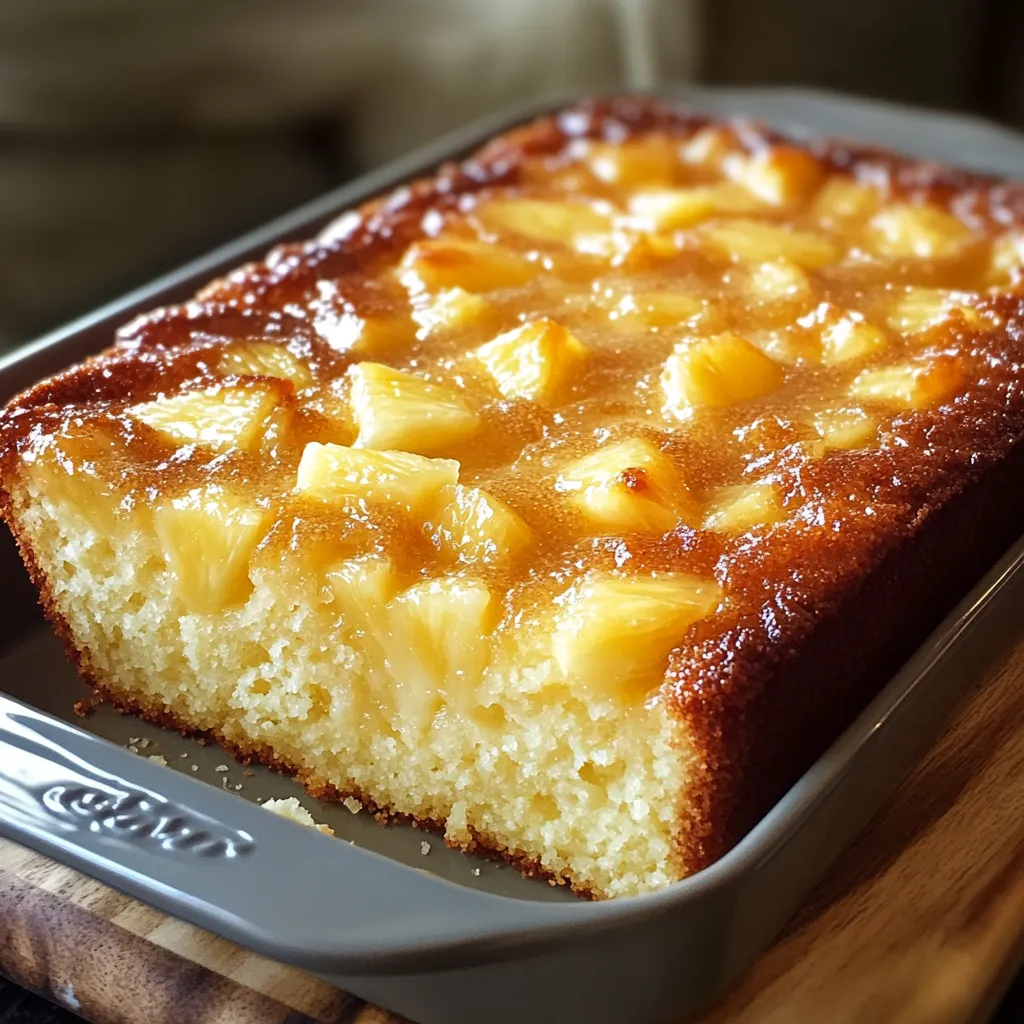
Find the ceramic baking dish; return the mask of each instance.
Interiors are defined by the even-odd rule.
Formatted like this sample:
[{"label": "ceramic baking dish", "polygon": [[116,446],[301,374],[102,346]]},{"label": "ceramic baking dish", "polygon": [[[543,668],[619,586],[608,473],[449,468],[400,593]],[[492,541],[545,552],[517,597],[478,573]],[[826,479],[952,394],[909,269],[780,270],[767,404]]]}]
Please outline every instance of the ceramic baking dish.
[{"label": "ceramic baking dish", "polygon": [[[586,902],[444,847],[439,840],[407,827],[384,828],[339,806],[318,805],[288,780],[228,763],[226,754],[103,708],[81,719],[72,707],[87,695],[35,607],[35,597],[8,536],[0,546],[0,583],[7,597],[0,637],[0,831],[168,912],[275,958],[303,967],[354,993],[425,1024],[469,1022],[678,1020],[713,999],[763,951],[839,851],[855,836],[936,733],[948,712],[998,650],[1007,615],[1024,596],[1024,542],[1013,547],[936,629],[865,711],[740,843],[713,866],[656,894],[602,903]],[[491,120],[329,195],[0,361],[0,399],[108,345],[116,327],[138,311],[183,299],[219,272],[258,255],[278,241],[307,237],[342,210],[469,150],[537,110]],[[980,122],[800,92],[690,89],[662,95],[718,115],[748,114],[795,134],[845,136],[1012,177],[1024,176],[1024,140]],[[346,843],[261,811],[254,799],[295,794]]]}]

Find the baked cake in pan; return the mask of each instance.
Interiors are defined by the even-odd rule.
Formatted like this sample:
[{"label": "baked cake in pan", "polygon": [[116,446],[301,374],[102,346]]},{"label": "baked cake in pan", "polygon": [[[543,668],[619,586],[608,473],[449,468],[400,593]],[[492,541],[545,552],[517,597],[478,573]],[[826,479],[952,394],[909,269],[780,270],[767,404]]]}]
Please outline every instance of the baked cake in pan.
[{"label": "baked cake in pan", "polygon": [[471,158],[342,217],[313,242],[283,246],[203,289],[191,303],[146,314],[121,330],[112,349],[19,395],[2,414],[2,507],[49,615],[88,682],[121,707],[187,731],[208,732],[237,754],[294,771],[313,794],[357,798],[376,812],[442,828],[449,843],[492,851],[585,894],[607,897],[654,891],[719,857],[820,752],[1022,521],[1018,443],[1024,428],[1021,358],[1024,193],[1017,187],[836,143],[798,145],[749,124],[719,124],[642,99],[582,104],[501,136]]}]

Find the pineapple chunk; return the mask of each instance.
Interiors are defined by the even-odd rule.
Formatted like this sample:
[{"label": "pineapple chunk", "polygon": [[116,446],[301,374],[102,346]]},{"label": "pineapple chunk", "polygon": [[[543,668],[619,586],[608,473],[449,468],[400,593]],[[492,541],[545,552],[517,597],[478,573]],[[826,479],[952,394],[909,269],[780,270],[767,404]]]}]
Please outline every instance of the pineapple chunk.
[{"label": "pineapple chunk", "polygon": [[980,326],[984,323],[981,314],[969,304],[977,298],[969,293],[952,291],[938,288],[910,287],[896,302],[890,310],[888,321],[891,328],[904,334],[921,334],[957,316],[972,327]]},{"label": "pineapple chunk", "polygon": [[390,634],[389,660],[395,682],[394,697],[399,728],[421,734],[445,701],[460,712],[471,707],[484,672],[490,660],[492,634],[500,614],[500,603],[493,598],[487,586],[480,581],[457,578],[427,580],[411,587],[393,599],[388,607]]},{"label": "pineapple chunk", "polygon": [[234,448],[250,450],[259,446],[271,416],[279,404],[279,387],[262,386],[262,382],[251,382],[243,386],[215,385],[203,389],[188,391],[169,398],[161,398],[131,407],[127,411],[128,415],[152,428],[170,442],[180,445],[196,444],[224,451]]},{"label": "pineapple chunk", "polygon": [[990,257],[990,278],[995,281],[1004,283],[1017,279],[1024,270],[1024,234],[1017,232],[1013,232],[1001,236],[993,242]]},{"label": "pineapple chunk", "polygon": [[814,417],[813,425],[821,440],[818,444],[818,450],[822,453],[829,450],[850,450],[867,446],[877,438],[878,423],[862,409],[857,407],[820,410]]},{"label": "pineapple chunk", "polygon": [[253,589],[249,574],[250,556],[268,528],[269,512],[213,486],[197,489],[159,505],[153,512],[156,535],[166,556],[168,568],[174,581],[174,590],[190,614],[214,614],[226,608],[244,603]]},{"label": "pineapple chunk", "polygon": [[832,240],[822,235],[807,231],[791,230],[782,226],[754,221],[739,219],[707,228],[703,236],[711,246],[735,261],[766,262],[786,258],[804,269],[816,269],[838,260],[842,252]]},{"label": "pineapple chunk", "polygon": [[738,152],[738,143],[733,133],[723,126],[708,126],[698,130],[682,147],[681,156],[685,162],[708,170],[714,170],[720,168],[730,156]]},{"label": "pineapple chunk", "polygon": [[617,266],[623,265],[638,269],[650,268],[679,255],[680,247],[673,233],[629,230],[620,229],[612,232],[608,243],[603,249],[594,244],[588,251],[598,254],[606,253],[612,257],[612,265]]},{"label": "pineapple chunk", "polygon": [[962,379],[960,363],[955,357],[941,356],[926,362],[900,364],[863,372],[851,383],[850,392],[854,397],[906,409],[921,409],[937,405],[954,395]]},{"label": "pineapple chunk", "polygon": [[876,212],[881,203],[881,198],[877,189],[842,175],[831,176],[818,193],[812,206],[812,211],[819,222],[828,227],[848,221],[864,221]]},{"label": "pineapple chunk", "polygon": [[747,288],[755,301],[778,301],[806,296],[811,290],[810,282],[805,272],[793,262],[785,259],[763,262],[751,270],[747,284]]},{"label": "pineapple chunk", "polygon": [[355,448],[396,449],[431,456],[473,435],[479,427],[480,418],[465,402],[459,392],[451,388],[431,383],[412,373],[396,370],[378,363],[365,362],[349,367],[347,372],[351,382],[350,404],[352,418],[358,430]]},{"label": "pineapple chunk", "polygon": [[427,335],[439,331],[450,331],[474,327],[483,329],[494,321],[497,311],[487,299],[457,287],[424,297],[428,300],[417,305],[412,314],[413,318]]},{"label": "pineapple chunk", "polygon": [[464,563],[496,563],[512,560],[533,541],[531,530],[515,511],[495,496],[480,488],[457,485],[443,489],[439,497],[439,508],[433,518],[431,538],[436,547],[445,555]]},{"label": "pineapple chunk", "polygon": [[661,379],[666,400],[664,409],[679,418],[686,418],[698,406],[723,407],[747,401],[777,391],[785,383],[782,367],[743,338],[730,331],[700,340],[686,340],[680,343],[666,361]]},{"label": "pineapple chunk", "polygon": [[869,226],[869,237],[876,251],[881,255],[894,258],[934,258],[954,256],[972,239],[972,232],[964,223],[954,216],[934,207],[894,204],[881,209],[871,220]]},{"label": "pineapple chunk", "polygon": [[671,652],[680,644],[688,627],[715,611],[723,594],[714,581],[681,574],[655,577],[620,577],[593,573],[562,597],[563,608],[554,629],[552,651],[555,662],[569,684],[599,696],[628,701],[642,699],[662,683]]},{"label": "pineapple chunk", "polygon": [[865,321],[862,315],[856,312],[847,312],[825,324],[821,330],[820,337],[822,348],[822,362],[826,365],[834,365],[858,359],[864,359],[878,352],[887,346],[888,340],[881,330]]},{"label": "pineapple chunk", "polygon": [[704,521],[704,529],[712,531],[726,533],[743,533],[755,527],[771,525],[782,520],[785,514],[779,501],[776,487],[770,483],[763,482],[754,484],[727,488],[719,494],[709,508]]},{"label": "pineapple chunk", "polygon": [[347,307],[340,310],[321,310],[315,315],[314,326],[318,335],[335,351],[346,353],[373,354],[390,350],[408,344],[415,337],[415,326],[407,315],[401,314],[370,316],[362,315]]},{"label": "pineapple chunk", "polygon": [[389,657],[393,643],[389,626],[387,608],[399,588],[398,575],[389,559],[379,555],[366,555],[344,561],[326,570],[326,581],[337,605],[346,644],[356,650],[361,657],[363,674],[370,692],[372,706],[387,718],[394,719],[393,683],[388,673]]},{"label": "pineapple chunk", "polygon": [[821,359],[821,345],[817,336],[805,329],[798,322],[784,327],[748,332],[747,339],[765,355],[776,362],[788,366],[819,363]]},{"label": "pineapple chunk", "polygon": [[546,245],[557,245],[575,249],[585,247],[590,236],[604,236],[612,230],[613,224],[611,216],[592,205],[582,202],[530,199],[491,200],[477,209],[476,216],[486,230],[517,235],[530,241]]},{"label": "pineapple chunk", "polygon": [[365,555],[356,558],[348,559],[328,569],[326,577],[329,586],[339,604],[343,618],[343,626],[349,632],[363,636],[373,650],[366,653],[383,653],[388,641],[384,610],[398,590],[398,576],[390,560],[380,555]]},{"label": "pineapple chunk", "polygon": [[609,315],[612,320],[627,319],[654,330],[667,327],[678,327],[699,317],[703,319],[711,315],[711,309],[701,298],[684,292],[654,291],[634,293],[628,291],[620,296],[612,292],[610,297],[618,300]]},{"label": "pineapple chunk", "polygon": [[625,226],[617,226],[609,232],[577,236],[575,247],[578,253],[607,259],[614,267],[626,265],[633,267],[655,264],[678,255],[679,249],[673,237],[669,235],[648,233]]},{"label": "pineapple chunk", "polygon": [[[47,495],[47,501],[60,508],[61,527],[68,537],[74,533],[99,534],[116,544],[124,528],[126,519],[144,519],[150,510],[146,505],[139,503],[130,508],[120,500],[116,483],[107,481],[96,473],[96,463],[82,457],[82,452],[66,438],[58,441],[33,462],[24,464],[23,470],[30,475],[36,491]],[[83,550],[82,560],[90,556]]]},{"label": "pineapple chunk", "polygon": [[298,389],[309,387],[314,380],[308,367],[281,344],[255,340],[233,343],[223,352],[216,371],[222,375],[242,375],[267,376],[291,380]]},{"label": "pineapple chunk", "polygon": [[457,288],[473,293],[485,292],[520,286],[537,275],[539,267],[506,249],[479,241],[448,237],[417,240],[407,250],[399,266],[400,279],[411,295]]},{"label": "pineapple chunk", "polygon": [[807,200],[817,188],[824,175],[824,169],[819,161],[805,151],[795,147],[780,145],[760,150],[748,156],[735,156],[725,162],[728,174],[761,200],[776,206],[786,205]]},{"label": "pineapple chunk", "polygon": [[457,482],[460,466],[455,460],[425,458],[419,455],[400,451],[373,451],[311,441],[305,447],[298,467],[296,491],[327,501],[361,500],[395,505],[411,513],[419,512],[436,499],[441,489]]},{"label": "pineapple chunk", "polygon": [[696,507],[670,459],[648,440],[634,438],[602,448],[571,463],[557,478],[556,489],[569,493],[574,504],[592,523],[601,528],[608,527],[618,530],[664,533],[674,528],[680,520],[691,523],[696,521]]},{"label": "pineapple chunk", "polygon": [[507,398],[521,398],[544,404],[553,402],[569,377],[580,365],[587,353],[586,349],[565,327],[545,317],[500,335],[477,349],[475,354],[493,378],[500,392]]},{"label": "pineapple chunk", "polygon": [[742,187],[731,183],[723,183],[714,185],[642,191],[632,194],[628,204],[632,222],[647,230],[669,231],[689,227],[717,214],[740,214],[755,212],[762,204]]},{"label": "pineapple chunk", "polygon": [[679,163],[678,146],[666,137],[649,137],[619,144],[589,142],[586,151],[586,161],[595,177],[610,184],[626,187],[656,184],[668,184],[672,181]]}]

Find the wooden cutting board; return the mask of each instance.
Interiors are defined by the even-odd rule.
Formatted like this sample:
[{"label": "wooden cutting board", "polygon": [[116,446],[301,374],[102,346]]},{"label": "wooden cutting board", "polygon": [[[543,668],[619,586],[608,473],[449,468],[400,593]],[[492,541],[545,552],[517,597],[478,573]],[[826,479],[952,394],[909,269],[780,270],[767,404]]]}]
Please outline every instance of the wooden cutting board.
[{"label": "wooden cutting board", "polygon": [[[702,1018],[708,1024],[842,1024],[865,1021],[875,1024],[975,1024],[986,1019],[1024,958],[1024,639],[972,691],[937,744],[891,798],[854,847],[847,851],[776,942],[725,1000]],[[312,1021],[336,1024],[393,1024],[397,1018],[296,969],[272,962],[200,929],[171,918],[9,841],[0,840],[0,971],[76,1011],[95,1024],[301,1024]]]}]

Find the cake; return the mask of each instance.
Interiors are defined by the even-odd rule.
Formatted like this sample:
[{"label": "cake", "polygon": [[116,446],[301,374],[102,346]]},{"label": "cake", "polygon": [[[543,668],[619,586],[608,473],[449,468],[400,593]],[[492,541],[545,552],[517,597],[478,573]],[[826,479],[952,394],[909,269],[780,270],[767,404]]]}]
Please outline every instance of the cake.
[{"label": "cake", "polygon": [[604,898],[653,892],[710,864],[746,833],[823,750],[1022,525],[1024,189],[842,142],[797,143],[748,122],[715,122],[642,98],[581,103],[495,138],[474,155],[340,217],[311,242],[288,244],[208,285],[189,302],[143,315],[121,329],[107,352],[35,386],[9,403],[0,420],[1,505],[48,615],[87,682],[119,707],[189,733],[209,734],[236,755],[294,772],[309,791],[443,831],[448,844],[498,855],[581,894]]}]

